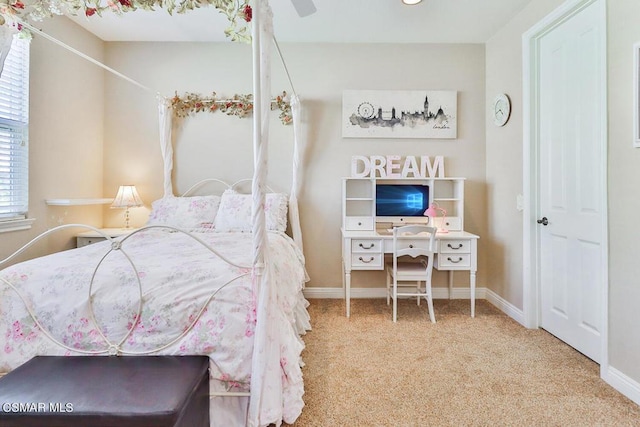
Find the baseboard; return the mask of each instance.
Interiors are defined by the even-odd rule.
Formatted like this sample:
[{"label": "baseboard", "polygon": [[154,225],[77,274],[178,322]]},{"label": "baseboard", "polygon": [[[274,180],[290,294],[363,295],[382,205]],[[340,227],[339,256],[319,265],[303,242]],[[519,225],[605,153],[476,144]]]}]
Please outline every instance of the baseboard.
[{"label": "baseboard", "polygon": [[[307,287],[303,292],[306,298],[311,299],[343,299],[346,291],[341,287]],[[380,298],[386,298],[386,288],[351,288],[351,299],[357,299]],[[470,288],[461,288],[455,287],[452,292],[451,299],[470,299]],[[433,287],[433,299],[449,299],[449,289],[442,287]],[[486,292],[486,288],[476,288],[476,299],[485,299]]]},{"label": "baseboard", "polygon": [[495,306],[510,317],[522,325],[526,327],[525,324],[524,314],[523,311],[512,304],[490,289],[486,289],[486,300]]},{"label": "baseboard", "polygon": [[[602,379],[625,396],[640,406],[640,383],[634,380],[613,367],[608,366],[602,376]],[[491,290],[485,289],[486,300],[492,304],[519,323],[526,327],[524,319],[524,312]]]},{"label": "baseboard", "polygon": [[[476,289],[476,299],[485,299],[500,310],[519,323],[524,326],[524,316],[523,311],[506,300],[493,291],[483,287],[480,287]],[[310,287],[303,290],[306,299],[344,299],[344,289],[341,287]],[[351,299],[386,298],[386,288],[375,287],[377,288],[351,288]],[[451,299],[470,299],[470,288],[454,287]],[[445,287],[433,287],[433,299],[449,299],[449,289]]]},{"label": "baseboard", "polygon": [[604,375],[602,376],[603,380],[625,396],[640,406],[640,383],[632,379],[618,370],[610,366],[605,369]]}]

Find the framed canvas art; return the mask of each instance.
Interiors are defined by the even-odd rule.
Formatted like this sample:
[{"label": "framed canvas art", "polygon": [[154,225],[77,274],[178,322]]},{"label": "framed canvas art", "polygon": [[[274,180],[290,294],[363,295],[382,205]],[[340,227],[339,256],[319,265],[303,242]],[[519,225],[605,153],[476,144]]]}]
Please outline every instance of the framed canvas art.
[{"label": "framed canvas art", "polygon": [[451,139],[457,137],[457,91],[389,91],[367,90],[345,90],[343,94],[342,121],[342,136],[346,138],[436,138]]}]

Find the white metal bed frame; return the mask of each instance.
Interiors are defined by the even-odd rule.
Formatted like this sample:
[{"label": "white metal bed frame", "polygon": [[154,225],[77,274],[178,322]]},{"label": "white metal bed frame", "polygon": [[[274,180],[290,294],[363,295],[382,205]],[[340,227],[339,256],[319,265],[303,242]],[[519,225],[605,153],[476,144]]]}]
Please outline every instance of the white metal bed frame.
[{"label": "white metal bed frame", "polygon": [[[88,290],[88,301],[91,321],[107,346],[101,350],[88,350],[73,348],[61,342],[57,339],[42,325],[22,294],[12,283],[0,276],[0,281],[6,285],[15,292],[24,305],[29,315],[42,333],[54,344],[68,351],[84,355],[110,355],[114,356],[125,355],[137,356],[154,354],[170,347],[179,341],[191,331],[198,322],[206,308],[220,291],[235,281],[252,273],[244,273],[232,278],[210,294],[188,326],[184,331],[168,342],[150,350],[142,351],[135,351],[127,350],[123,345],[137,327],[137,321],[132,323],[126,334],[116,343],[109,340],[95,318],[92,294],[94,280],[102,264],[109,255],[116,252],[122,254],[131,266],[138,285],[138,304],[135,319],[140,319],[143,311],[143,300],[144,296],[141,281],[135,264],[124,248],[126,241],[136,234],[152,229],[162,229],[185,234],[229,265],[246,270],[251,270],[251,266],[241,265],[233,262],[192,233],[175,227],[163,225],[148,225],[137,229],[123,237],[113,238],[106,234],[96,227],[84,224],[64,224],[45,231],[27,243],[8,257],[0,261],[0,266],[6,264],[49,235],[71,228],[82,228],[95,231],[111,243],[106,252],[99,260],[92,274]],[[253,179],[242,179],[230,184],[225,181],[215,178],[208,178],[198,182],[187,189],[180,197],[190,197],[200,189],[210,184],[221,184],[225,190],[235,190],[244,183],[251,182]],[[233,387],[229,385],[235,381],[227,379],[213,379],[225,384],[226,391],[210,392],[210,398],[221,397],[250,397],[250,392],[232,391]],[[209,361],[218,367],[218,371],[223,372],[211,357]],[[268,191],[274,192],[269,186],[264,186]],[[1,378],[7,373],[0,373]]]}]

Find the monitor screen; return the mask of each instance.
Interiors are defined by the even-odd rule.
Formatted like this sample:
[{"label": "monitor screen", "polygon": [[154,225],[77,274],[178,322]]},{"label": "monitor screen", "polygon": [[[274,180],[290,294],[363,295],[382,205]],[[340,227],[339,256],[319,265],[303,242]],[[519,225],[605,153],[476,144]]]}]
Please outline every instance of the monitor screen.
[{"label": "monitor screen", "polygon": [[376,216],[381,217],[407,217],[411,216],[416,217],[423,216],[424,211],[429,207],[429,186],[425,185],[381,184],[376,186]]}]

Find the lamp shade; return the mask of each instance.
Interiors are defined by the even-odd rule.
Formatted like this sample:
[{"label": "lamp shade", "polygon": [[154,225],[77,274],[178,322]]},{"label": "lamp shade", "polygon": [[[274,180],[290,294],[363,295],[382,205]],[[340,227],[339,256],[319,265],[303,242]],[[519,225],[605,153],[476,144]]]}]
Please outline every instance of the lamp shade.
[{"label": "lamp shade", "polygon": [[430,218],[434,218],[438,216],[438,213],[434,204],[432,204],[425,210],[424,215]]},{"label": "lamp shade", "polygon": [[437,232],[442,233],[448,233],[448,229],[444,226],[447,213],[445,209],[439,207],[436,203],[432,203],[424,212],[423,215],[429,217],[429,224],[431,225],[433,218],[434,222],[440,213],[442,217],[439,228],[436,223],[433,225],[437,228]]},{"label": "lamp shade", "polygon": [[111,208],[123,208],[138,207],[144,205],[134,185],[123,185],[119,187],[116,197],[111,205]]}]

